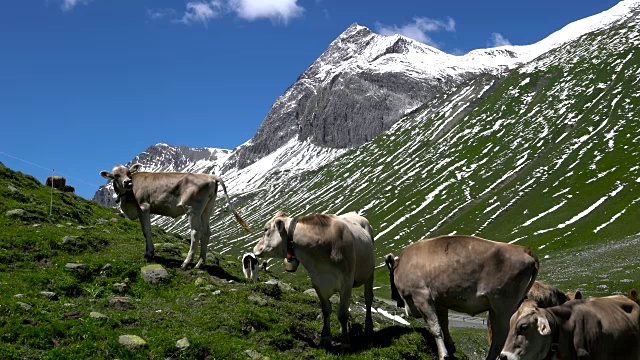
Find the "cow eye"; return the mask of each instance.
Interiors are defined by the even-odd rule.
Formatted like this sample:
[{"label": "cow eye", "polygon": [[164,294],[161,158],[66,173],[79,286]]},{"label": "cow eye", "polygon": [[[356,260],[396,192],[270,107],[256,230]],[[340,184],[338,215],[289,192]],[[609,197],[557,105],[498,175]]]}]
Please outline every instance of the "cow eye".
[{"label": "cow eye", "polygon": [[113,174],[114,178],[117,178],[115,179],[120,178],[120,174],[114,174],[114,176]]},{"label": "cow eye", "polygon": [[525,332],[528,329],[529,325],[528,323],[522,323],[519,327],[519,331],[521,332]]}]

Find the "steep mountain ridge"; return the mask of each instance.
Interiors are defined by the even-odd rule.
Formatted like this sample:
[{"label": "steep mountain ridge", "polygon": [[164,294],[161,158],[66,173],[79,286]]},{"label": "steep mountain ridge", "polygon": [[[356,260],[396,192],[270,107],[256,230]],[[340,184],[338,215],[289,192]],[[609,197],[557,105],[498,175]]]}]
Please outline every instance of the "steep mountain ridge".
[{"label": "steep mountain ridge", "polygon": [[[511,71],[497,74],[484,73],[434,97],[406,114],[388,130],[360,147],[347,150],[331,160],[330,148],[326,158],[301,173],[293,166],[284,171],[269,171],[270,160],[264,159],[263,173],[235,189],[236,193],[252,190],[237,198],[241,214],[257,229],[280,208],[297,215],[319,212],[342,212],[356,210],[369,218],[376,230],[376,250],[380,256],[391,250],[395,251],[420,238],[442,234],[468,233],[502,241],[516,242],[532,247],[544,261],[554,261],[555,255],[590,247],[613,249],[623,243],[618,240],[640,233],[640,225],[633,216],[640,210],[640,166],[636,165],[640,152],[640,130],[634,120],[640,118],[640,40],[638,7],[633,7],[631,12],[597,31],[580,36]],[[245,235],[218,210],[212,220],[213,248],[221,252],[250,250],[258,234]],[[640,271],[632,255],[621,254],[613,270],[636,286]],[[186,231],[185,220],[157,219],[159,224],[176,231]],[[280,162],[293,156],[285,151],[280,155]],[[237,179],[227,183],[235,183],[245,175],[237,169]],[[302,144],[294,139],[290,144]],[[577,268],[585,264],[570,264]],[[588,284],[595,288],[603,284]]]}]

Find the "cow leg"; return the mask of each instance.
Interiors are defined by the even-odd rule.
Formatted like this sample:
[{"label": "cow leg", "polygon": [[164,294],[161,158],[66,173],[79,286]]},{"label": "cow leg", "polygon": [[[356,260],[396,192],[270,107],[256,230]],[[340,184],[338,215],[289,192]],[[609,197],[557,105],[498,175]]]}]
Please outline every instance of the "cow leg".
[{"label": "cow leg", "polygon": [[330,317],[332,310],[332,305],[329,299],[332,294],[329,290],[325,291],[315,284],[313,284],[314,289],[315,289],[321,304],[322,313],[323,317],[323,328],[321,334],[321,339],[320,346],[328,349],[331,345],[331,336],[330,321]]},{"label": "cow leg", "polygon": [[438,318],[439,323],[441,327],[444,337],[445,345],[449,354],[453,357],[456,351],[456,348],[449,331],[448,310],[447,308],[440,308],[436,310]]},{"label": "cow leg", "polygon": [[373,293],[373,282],[374,280],[373,275],[364,283],[364,290],[366,310],[365,329],[365,334],[373,334],[373,324],[371,312],[371,309],[374,296]]},{"label": "cow leg", "polygon": [[206,259],[206,255],[211,234],[210,223],[209,223],[211,215],[215,201],[215,197],[208,202],[201,215],[200,218],[202,233],[200,241],[200,256],[195,268],[199,268],[205,264]]},{"label": "cow leg", "polygon": [[141,210],[139,214],[139,218],[144,236],[146,241],[145,259],[149,260],[153,259],[155,251],[151,233],[151,226],[149,206],[148,204],[141,204]]},{"label": "cow leg", "polygon": [[187,213],[189,216],[190,229],[191,241],[190,248],[187,256],[185,260],[181,266],[181,268],[185,268],[193,259],[197,250],[199,242],[201,235],[201,225],[200,216],[197,216],[192,213],[192,209],[188,209]]},{"label": "cow leg", "polygon": [[499,355],[503,348],[509,331],[509,320],[512,314],[516,310],[508,311],[513,307],[507,306],[500,309],[507,309],[507,311],[496,312],[493,308],[489,310],[489,315],[491,330],[491,344],[487,359],[493,360]]},{"label": "cow leg", "polygon": [[349,308],[352,290],[353,281],[346,281],[342,288],[340,292],[340,302],[337,315],[338,319],[341,324],[342,334],[341,345],[343,350],[350,350],[350,342],[348,325],[349,317]]},{"label": "cow leg", "polygon": [[438,351],[438,359],[441,360],[449,359],[449,355],[444,340],[444,336],[433,301],[429,298],[429,294],[421,294],[417,296],[413,296],[413,301],[416,308],[422,315],[430,332],[435,339]]}]

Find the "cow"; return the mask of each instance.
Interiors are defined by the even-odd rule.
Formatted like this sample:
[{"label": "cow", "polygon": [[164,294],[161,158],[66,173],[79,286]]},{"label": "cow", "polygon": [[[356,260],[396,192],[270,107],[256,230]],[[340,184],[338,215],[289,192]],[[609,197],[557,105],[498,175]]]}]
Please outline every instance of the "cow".
[{"label": "cow", "polygon": [[640,304],[637,291],[635,288],[630,288],[628,291],[628,298],[638,304]]},{"label": "cow", "polygon": [[46,180],[45,184],[47,187],[51,187],[62,191],[64,188],[66,184],[66,178],[65,178],[61,176],[48,176]]},{"label": "cow", "polygon": [[574,291],[576,292],[567,292],[566,295],[569,301],[570,300],[576,300],[583,299],[583,295],[581,291],[579,290]]},{"label": "cow", "polygon": [[332,214],[320,214],[291,218],[288,213],[280,211],[264,225],[264,233],[255,246],[253,251],[258,257],[285,258],[285,262],[295,259],[304,266],[309,274],[313,286],[316,291],[321,304],[323,319],[323,328],[321,334],[321,346],[326,347],[331,345],[330,317],[332,310],[332,305],[329,299],[337,291],[340,296],[338,315],[342,330],[341,345],[344,350],[350,349],[350,341],[348,333],[349,305],[353,288],[364,285],[366,311],[365,332],[369,334],[373,333],[373,323],[371,315],[371,306],[373,299],[374,256],[373,231],[367,219],[355,213],[351,213],[340,216]]},{"label": "cow", "polygon": [[268,262],[267,260],[263,260],[261,264],[261,270],[265,271],[267,270]]},{"label": "cow", "polygon": [[[571,299],[567,295],[557,288],[543,281],[536,280],[526,296],[526,298],[534,301],[538,307],[543,308],[560,305]],[[487,325],[489,332],[489,344],[492,340],[492,337],[490,319],[487,319]],[[577,294],[581,295],[578,290]]]},{"label": "cow", "polygon": [[188,254],[181,267],[185,268],[193,259],[200,243],[200,256],[195,268],[199,268],[205,263],[207,247],[211,233],[209,222],[217,195],[218,184],[221,185],[228,203],[229,210],[233,213],[237,222],[249,232],[250,228],[233,207],[222,178],[216,175],[173,172],[141,172],[141,164],[135,164],[129,168],[122,165],[115,166],[111,173],[105,170],[101,171],[100,175],[112,181],[123,215],[132,220],[139,219],[146,242],[145,258],[152,259],[154,255],[154,246],[152,240],[150,215],[155,214],[174,218],[187,214],[189,219],[191,242]]},{"label": "cow", "polygon": [[497,358],[507,336],[510,316],[514,313],[534,283],[539,269],[538,257],[529,248],[483,239],[478,237],[461,235],[452,235],[420,240],[409,245],[402,251],[399,257],[389,254],[385,256],[385,262],[390,272],[390,281],[392,298],[397,301],[398,307],[404,307],[407,315],[424,318],[430,332],[436,340],[439,360],[451,358],[455,352],[455,346],[448,330],[448,309],[474,315],[488,310],[493,338],[487,359],[493,360]]},{"label": "cow", "polygon": [[63,190],[63,192],[68,192],[73,193],[75,192],[75,188],[72,186],[68,185],[64,185]]},{"label": "cow", "polygon": [[540,308],[531,300],[525,301],[511,318],[508,337],[500,355],[501,360],[581,359],[604,360],[614,359],[619,360],[640,360],[640,306],[624,296],[610,296],[602,298],[591,298],[587,300],[573,300],[561,305],[548,308]]},{"label": "cow", "polygon": [[243,271],[245,278],[249,279],[258,280],[258,271],[259,273],[258,261],[256,257],[253,253],[245,253],[242,258]]}]

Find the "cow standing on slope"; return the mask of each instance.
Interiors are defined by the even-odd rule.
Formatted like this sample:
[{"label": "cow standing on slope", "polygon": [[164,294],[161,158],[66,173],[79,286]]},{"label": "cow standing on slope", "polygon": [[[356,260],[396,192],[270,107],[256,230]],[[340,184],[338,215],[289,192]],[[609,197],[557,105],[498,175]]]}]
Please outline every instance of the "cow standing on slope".
[{"label": "cow standing on slope", "polygon": [[602,298],[593,298],[586,300],[573,300],[561,305],[548,308],[540,308],[531,300],[525,301],[511,318],[508,337],[500,355],[501,360],[583,359],[600,360],[640,360],[640,306],[624,296],[610,296]]},{"label": "cow standing on slope", "polygon": [[454,356],[455,346],[448,330],[448,309],[473,315],[489,310],[493,338],[487,359],[495,360],[503,346],[509,330],[509,319],[534,283],[539,267],[538,257],[527,248],[483,239],[471,236],[456,235],[440,237],[418,241],[406,247],[397,259],[392,253],[385,256],[385,261],[390,271],[390,281],[393,299],[397,301],[399,307],[404,307],[407,314],[416,317],[423,317],[430,332],[435,338],[440,360]]},{"label": "cow standing on slope", "polygon": [[63,191],[65,187],[66,183],[66,178],[65,178],[61,176],[48,176],[45,183],[46,186],[51,188],[52,187],[59,190]]},{"label": "cow standing on slope", "polygon": [[[324,324],[321,334],[321,345],[326,347],[331,345],[330,315],[332,310],[332,305],[329,299],[335,292],[339,292],[340,300],[338,315],[342,330],[342,347],[347,349],[351,346],[348,333],[349,305],[353,288],[364,285],[366,310],[365,333],[373,333],[373,323],[371,313],[371,307],[373,299],[373,279],[374,265],[373,231],[367,219],[355,213],[350,213],[340,216],[324,214],[292,218],[285,212],[279,212],[265,224],[263,236],[255,246],[253,252],[258,256],[280,258],[299,261],[308,272],[321,304]],[[295,270],[294,266],[287,270]]]},{"label": "cow standing on slope", "polygon": [[185,268],[193,259],[200,244],[200,256],[195,268],[199,268],[205,263],[207,247],[211,233],[209,222],[214,206],[219,183],[222,187],[230,210],[234,215],[239,224],[249,231],[249,227],[232,206],[226,188],[222,179],[216,175],[184,173],[152,172],[140,172],[141,165],[137,164],[129,168],[121,165],[115,166],[111,172],[104,170],[100,172],[101,176],[113,181],[114,188],[122,211],[126,217],[132,220],[139,219],[146,242],[146,259],[152,259],[154,255],[154,246],[152,240],[150,214],[169,216],[174,218],[187,214],[189,218],[191,241],[191,245],[188,254],[181,267]]}]

